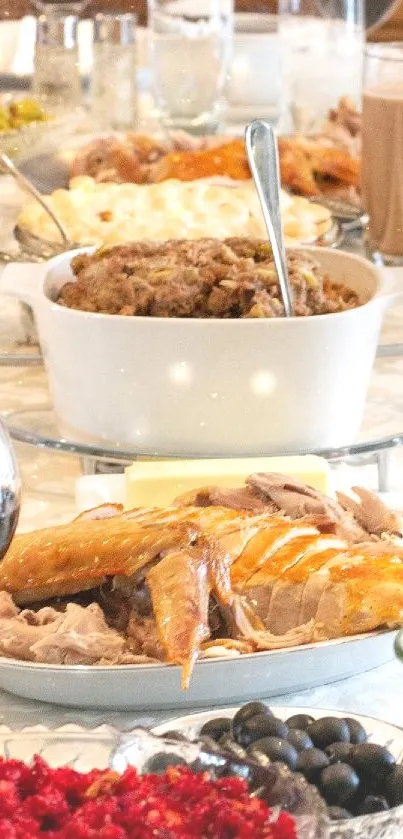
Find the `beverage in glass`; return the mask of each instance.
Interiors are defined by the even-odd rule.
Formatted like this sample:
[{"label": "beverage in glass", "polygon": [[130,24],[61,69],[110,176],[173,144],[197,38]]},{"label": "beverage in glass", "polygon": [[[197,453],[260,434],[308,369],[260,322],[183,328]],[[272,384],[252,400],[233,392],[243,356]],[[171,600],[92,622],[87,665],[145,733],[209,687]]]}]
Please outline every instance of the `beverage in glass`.
[{"label": "beverage in glass", "polygon": [[231,57],[233,25],[233,0],[149,0],[149,23],[151,34],[151,60],[152,88],[157,110],[166,127],[187,130],[195,134],[203,134],[216,131],[222,122],[225,108],[224,96]]},{"label": "beverage in glass", "polygon": [[136,126],[137,112],[136,39],[136,16],[130,13],[122,14],[105,14],[101,13],[94,16],[93,63],[91,82],[91,114],[96,127],[102,130],[110,130],[123,131],[132,129]]},{"label": "beverage in glass", "polygon": [[77,33],[78,17],[74,15],[69,15],[65,17],[55,17],[42,14],[37,21],[34,70],[32,85],[33,95],[42,102],[43,106],[54,114],[76,108],[80,105],[82,96],[79,63]]},{"label": "beverage in glass", "polygon": [[341,97],[349,97],[359,108],[361,101],[363,47],[364,43],[363,0],[279,0],[280,28],[284,81],[287,99],[290,131],[314,133],[322,128],[330,109],[336,106]]},{"label": "beverage in glass", "polygon": [[385,43],[381,44],[368,44],[365,51],[363,111],[362,182],[363,203],[369,216],[369,248],[373,256],[386,264],[403,265],[403,43]]},{"label": "beverage in glass", "polygon": [[81,104],[82,93],[79,66],[78,43],[77,38],[78,16],[88,4],[88,0],[73,0],[69,2],[64,0],[32,0],[33,5],[40,14],[37,20],[36,35],[34,72],[32,84],[32,90],[35,96],[42,101],[43,105],[54,113],[73,109]]}]

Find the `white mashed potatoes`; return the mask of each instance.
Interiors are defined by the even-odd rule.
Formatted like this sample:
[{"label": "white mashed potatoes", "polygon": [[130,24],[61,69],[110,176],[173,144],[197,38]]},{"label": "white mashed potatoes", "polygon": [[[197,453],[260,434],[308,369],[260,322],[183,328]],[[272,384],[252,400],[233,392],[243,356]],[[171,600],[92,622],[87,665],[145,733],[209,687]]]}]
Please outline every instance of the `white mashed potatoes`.
[{"label": "white mashed potatoes", "polygon": [[[230,237],[234,236],[265,237],[266,233],[258,198],[252,181],[226,183],[207,180],[185,182],[174,180],[148,185],[105,183],[96,183],[94,179],[85,176],[72,179],[69,189],[58,189],[46,198],[48,205],[53,209],[64,226],[71,240],[80,244],[109,245],[120,244],[138,239],[164,240],[174,238]],[[284,234],[287,244],[313,243],[331,227],[331,218],[327,208],[312,204],[306,198],[291,196],[282,190],[281,201]],[[32,234],[49,241],[59,241],[58,232],[49,216],[35,201],[26,205],[19,216],[18,223]]]}]

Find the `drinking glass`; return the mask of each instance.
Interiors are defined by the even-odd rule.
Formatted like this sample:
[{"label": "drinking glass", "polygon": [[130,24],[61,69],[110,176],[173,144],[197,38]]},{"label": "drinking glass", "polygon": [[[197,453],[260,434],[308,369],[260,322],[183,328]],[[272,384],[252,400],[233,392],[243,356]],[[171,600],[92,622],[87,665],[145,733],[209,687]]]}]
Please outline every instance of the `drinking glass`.
[{"label": "drinking glass", "polygon": [[183,129],[196,134],[215,133],[223,119],[224,109],[224,97],[231,55],[233,27],[233,0],[149,0],[149,25],[151,33],[151,65],[153,94],[160,117],[167,128]]},{"label": "drinking glass", "polygon": [[0,419],[0,560],[3,558],[13,537],[18,520],[20,507],[20,482],[18,469],[11,441],[4,422]]},{"label": "drinking glass", "polygon": [[33,0],[33,5],[41,13],[37,21],[34,71],[32,89],[35,96],[54,113],[76,108],[81,104],[82,94],[79,66],[78,43],[77,37],[78,15],[87,6],[87,0],[78,0],[71,2],[48,2],[48,0]]},{"label": "drinking glass", "polygon": [[96,127],[102,130],[113,130],[118,131],[133,130],[136,124],[137,110],[136,44],[136,29],[137,19],[134,14],[108,14],[100,13],[95,16],[94,23],[93,64],[91,82],[91,111]]},{"label": "drinking glass", "polygon": [[347,97],[360,107],[362,88],[362,66],[364,39],[363,0],[279,0],[280,28],[284,79],[290,120],[290,130],[305,133],[314,133],[322,128],[330,109],[336,106],[341,97]]},{"label": "drinking glass", "polygon": [[279,123],[284,105],[282,90],[281,59],[277,15],[271,14],[245,12],[235,17],[234,43],[227,96],[228,102],[228,120],[238,133],[243,132],[246,124],[257,118],[264,118],[275,126]]},{"label": "drinking glass", "polygon": [[376,261],[391,265],[403,265],[403,43],[368,44],[365,51],[363,105],[362,190],[364,206],[369,216],[369,250]]}]

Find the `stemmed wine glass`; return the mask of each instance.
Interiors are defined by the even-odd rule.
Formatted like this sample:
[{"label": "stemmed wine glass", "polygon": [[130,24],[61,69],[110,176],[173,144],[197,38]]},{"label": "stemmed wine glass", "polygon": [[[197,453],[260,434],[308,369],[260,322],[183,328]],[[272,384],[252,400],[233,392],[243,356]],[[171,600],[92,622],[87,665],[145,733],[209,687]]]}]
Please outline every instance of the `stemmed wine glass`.
[{"label": "stemmed wine glass", "polygon": [[7,430],[3,420],[0,419],[0,560],[3,558],[13,537],[18,521],[20,509],[20,504],[21,488],[18,468],[12,444]]}]

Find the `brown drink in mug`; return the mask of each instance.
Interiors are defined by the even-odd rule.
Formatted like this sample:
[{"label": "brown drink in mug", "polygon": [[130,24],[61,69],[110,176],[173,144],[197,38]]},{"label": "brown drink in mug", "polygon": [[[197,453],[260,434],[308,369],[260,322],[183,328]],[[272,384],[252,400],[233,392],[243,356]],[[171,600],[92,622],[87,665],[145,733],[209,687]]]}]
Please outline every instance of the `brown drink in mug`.
[{"label": "brown drink in mug", "polygon": [[362,188],[364,206],[369,216],[369,245],[372,252],[380,256],[385,264],[403,264],[403,43],[368,44],[365,52],[364,75],[363,110]]}]

